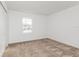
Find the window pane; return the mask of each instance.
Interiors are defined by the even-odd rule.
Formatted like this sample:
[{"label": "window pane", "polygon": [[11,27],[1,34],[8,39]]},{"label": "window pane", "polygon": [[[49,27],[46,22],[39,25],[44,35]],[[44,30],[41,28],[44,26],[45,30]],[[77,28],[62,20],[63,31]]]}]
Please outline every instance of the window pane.
[{"label": "window pane", "polygon": [[32,32],[32,19],[27,18],[23,18],[22,20],[23,26],[23,32],[26,33]]}]

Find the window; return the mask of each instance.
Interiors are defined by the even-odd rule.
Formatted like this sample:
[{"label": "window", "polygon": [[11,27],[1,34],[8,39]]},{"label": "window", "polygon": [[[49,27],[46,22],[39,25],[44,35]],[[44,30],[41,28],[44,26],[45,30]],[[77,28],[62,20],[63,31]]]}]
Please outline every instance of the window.
[{"label": "window", "polygon": [[32,19],[24,17],[22,20],[23,28],[23,33],[27,33],[32,32]]}]

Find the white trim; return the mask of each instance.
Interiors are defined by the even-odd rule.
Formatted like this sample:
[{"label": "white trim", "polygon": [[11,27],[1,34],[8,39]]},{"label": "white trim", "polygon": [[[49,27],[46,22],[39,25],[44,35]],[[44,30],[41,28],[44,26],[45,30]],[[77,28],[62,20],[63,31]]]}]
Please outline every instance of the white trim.
[{"label": "white trim", "polygon": [[65,40],[60,40],[55,37],[51,36],[48,37],[48,38],[59,42],[64,44],[69,45],[73,47],[79,48],[79,45],[76,44]]},{"label": "white trim", "polygon": [[0,3],[6,13],[7,13],[7,6],[5,2],[4,1],[0,1]]}]

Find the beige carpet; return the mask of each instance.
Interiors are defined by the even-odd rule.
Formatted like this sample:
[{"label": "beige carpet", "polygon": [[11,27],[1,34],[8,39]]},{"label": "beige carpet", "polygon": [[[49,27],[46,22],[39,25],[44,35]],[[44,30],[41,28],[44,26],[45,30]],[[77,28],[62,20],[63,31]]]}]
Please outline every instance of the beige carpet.
[{"label": "beige carpet", "polygon": [[79,49],[66,45],[55,41],[50,39],[42,39],[38,40],[30,41],[23,43],[9,45],[7,49],[5,51],[3,56],[6,57],[79,57]]}]

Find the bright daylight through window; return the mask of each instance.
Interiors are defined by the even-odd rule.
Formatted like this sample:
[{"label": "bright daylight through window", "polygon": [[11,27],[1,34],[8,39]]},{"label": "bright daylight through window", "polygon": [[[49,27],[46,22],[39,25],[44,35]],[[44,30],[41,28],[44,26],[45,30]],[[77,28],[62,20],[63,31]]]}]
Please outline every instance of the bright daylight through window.
[{"label": "bright daylight through window", "polygon": [[28,33],[32,32],[32,19],[25,17],[22,19],[23,31],[23,33]]}]

